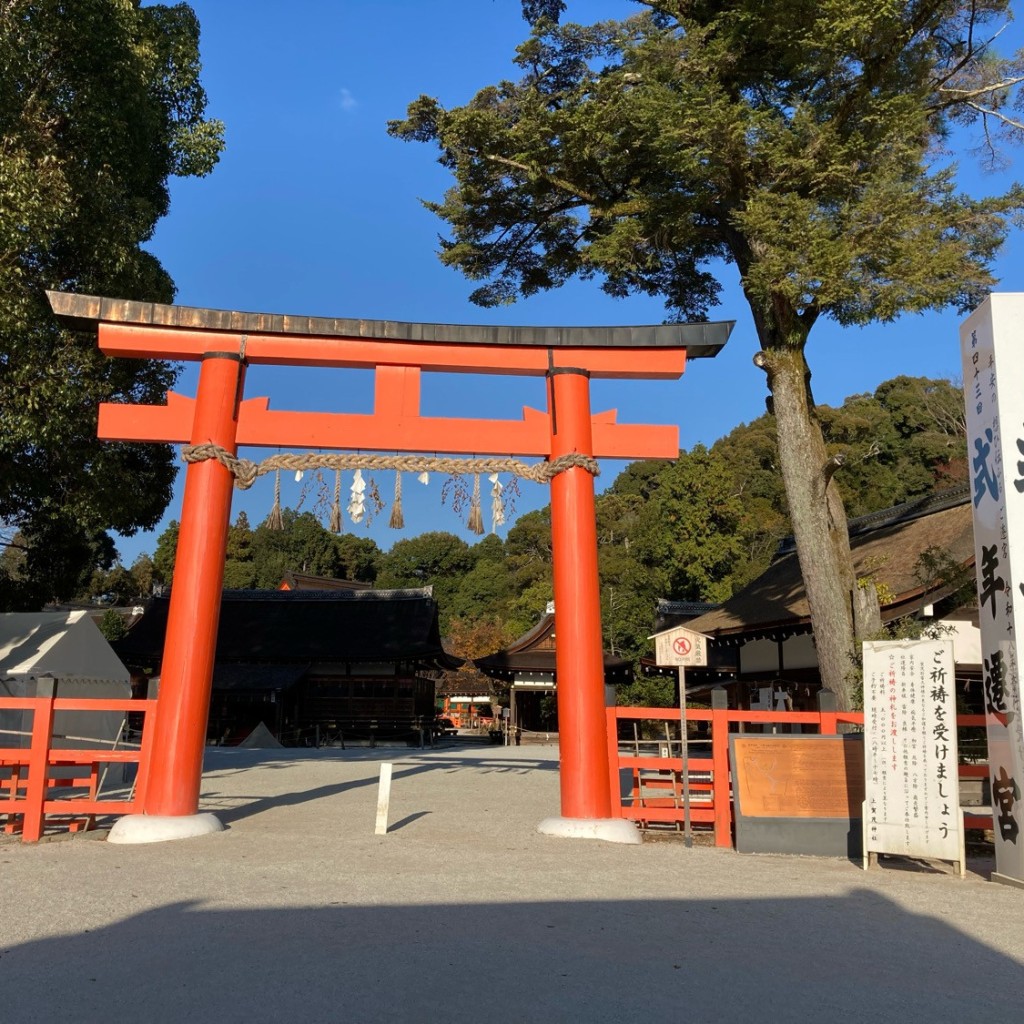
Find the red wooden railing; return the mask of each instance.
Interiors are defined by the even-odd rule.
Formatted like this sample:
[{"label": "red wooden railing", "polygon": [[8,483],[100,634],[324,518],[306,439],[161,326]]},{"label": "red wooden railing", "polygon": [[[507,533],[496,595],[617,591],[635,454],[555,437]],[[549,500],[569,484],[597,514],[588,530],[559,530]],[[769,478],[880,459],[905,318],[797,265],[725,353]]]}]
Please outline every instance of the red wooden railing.
[{"label": "red wooden railing", "polygon": [[[70,831],[89,827],[98,815],[120,815],[140,812],[149,772],[150,738],[157,705],[156,700],[37,698],[0,698],[0,710],[30,711],[32,715],[30,742],[28,747],[0,746],[0,817],[6,817],[3,831],[20,834],[24,842],[37,842],[44,833],[47,815],[65,817]],[[52,746],[54,714],[63,711],[143,714],[142,742],[139,746],[114,749],[65,749]],[[136,764],[138,768],[134,786],[126,797],[104,798],[99,789],[105,765]],[[10,736],[0,733],[0,743],[9,743]]]},{"label": "red wooden railing", "polygon": [[[612,814],[641,824],[666,823],[682,826],[685,814],[681,745],[679,737],[680,709],[612,707],[607,709],[607,733],[611,791],[613,795]],[[691,740],[688,760],[690,820],[693,825],[712,826],[717,847],[732,847],[733,812],[729,752],[729,735],[737,733],[740,723],[767,727],[799,724],[803,731],[836,736],[839,724],[863,725],[863,713],[827,711],[800,712],[687,709],[687,723],[707,723],[707,734]],[[649,735],[657,730],[648,727],[646,737],[640,737],[636,727],[633,738],[620,739],[620,723],[641,723],[664,723],[664,736]],[[988,774],[988,763],[960,763],[959,778],[985,778]],[[984,715],[957,715],[958,728],[985,727]],[[991,816],[965,814],[966,828],[991,828]]]}]

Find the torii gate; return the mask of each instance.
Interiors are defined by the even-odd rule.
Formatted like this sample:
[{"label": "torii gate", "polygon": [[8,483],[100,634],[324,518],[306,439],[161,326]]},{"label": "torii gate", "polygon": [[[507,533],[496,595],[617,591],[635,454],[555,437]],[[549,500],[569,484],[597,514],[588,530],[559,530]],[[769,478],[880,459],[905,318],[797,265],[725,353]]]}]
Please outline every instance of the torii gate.
[{"label": "torii gate", "polygon": [[[195,399],[169,392],[166,406],[101,404],[97,436],[106,440],[214,445],[235,456],[239,446],[534,456],[553,461],[565,456],[624,459],[678,457],[677,427],[617,424],[615,411],[590,414],[590,378],[677,379],[689,358],[714,356],[726,343],[734,322],[633,327],[514,327],[424,324],[245,313],[48,292],[51,308],[67,327],[97,331],[99,347],[107,356],[202,361]],[[141,814],[120,819],[115,828],[121,842],[144,842],[195,835],[223,828],[213,815],[197,813],[234,478],[226,466],[212,459],[187,466],[148,784]],[[568,459],[568,467],[550,479],[554,596],[559,618],[556,659],[560,752],[561,817],[540,823],[542,832],[636,842],[635,826],[612,813],[605,731],[602,644],[593,477],[585,464]],[[373,414],[270,411],[268,398],[242,399],[245,369],[249,363],[374,369],[375,399]],[[519,375],[547,378],[547,413],[525,408],[521,421],[421,416],[419,379],[423,371]]]}]

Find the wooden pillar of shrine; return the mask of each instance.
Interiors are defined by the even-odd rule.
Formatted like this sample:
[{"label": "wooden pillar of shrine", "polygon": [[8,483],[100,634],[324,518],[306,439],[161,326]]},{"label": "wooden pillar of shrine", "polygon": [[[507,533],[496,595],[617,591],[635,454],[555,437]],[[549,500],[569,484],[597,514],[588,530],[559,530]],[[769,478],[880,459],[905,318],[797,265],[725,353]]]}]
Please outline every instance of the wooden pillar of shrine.
[{"label": "wooden pillar of shrine", "polygon": [[[604,705],[603,659],[593,475],[584,467],[571,467],[551,479],[551,510],[554,598],[557,627],[556,652],[557,693],[561,770],[561,815],[570,818],[604,818],[609,816],[609,794]],[[551,424],[551,460],[573,453],[590,456],[593,449],[589,392],[590,375],[586,370],[565,368],[549,373],[549,416]]]},{"label": "wooden pillar of shrine", "polygon": [[[170,838],[221,830],[222,826],[212,814],[198,815],[200,787],[223,585],[223,579],[234,477],[230,471],[213,458],[187,466],[182,509],[160,679],[158,712],[155,719],[150,774],[140,820],[121,819],[119,833],[165,831]],[[238,414],[244,378],[244,363],[241,354],[217,351],[204,354],[200,371],[191,436],[191,444],[213,443],[235,454]]]}]

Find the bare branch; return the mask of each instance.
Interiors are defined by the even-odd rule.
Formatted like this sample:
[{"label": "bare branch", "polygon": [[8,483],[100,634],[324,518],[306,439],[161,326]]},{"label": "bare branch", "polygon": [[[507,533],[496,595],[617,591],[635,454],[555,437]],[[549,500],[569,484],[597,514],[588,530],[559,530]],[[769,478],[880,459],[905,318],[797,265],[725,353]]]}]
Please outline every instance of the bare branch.
[{"label": "bare branch", "polygon": [[975,89],[959,89],[941,86],[938,91],[941,93],[950,94],[954,97],[954,102],[968,100],[998,91],[1009,89],[1024,82],[1024,75],[1010,78]]},{"label": "bare branch", "polygon": [[995,118],[1010,126],[1020,130],[1024,130],[1024,123],[1009,117],[996,110],[991,109],[969,101],[966,105],[982,114],[986,118],[990,116]]}]

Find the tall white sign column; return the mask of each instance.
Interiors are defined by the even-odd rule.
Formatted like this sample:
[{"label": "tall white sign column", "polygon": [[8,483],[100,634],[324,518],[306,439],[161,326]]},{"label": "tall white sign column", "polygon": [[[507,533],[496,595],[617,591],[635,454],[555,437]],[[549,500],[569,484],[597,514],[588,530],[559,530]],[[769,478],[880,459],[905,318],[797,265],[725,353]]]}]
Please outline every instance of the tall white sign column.
[{"label": "tall white sign column", "polygon": [[1024,721],[1021,712],[1020,670],[1024,657],[1024,382],[1024,293],[991,294],[960,328],[967,425],[968,452],[972,489],[977,583],[996,860],[994,880],[1024,886]]}]

